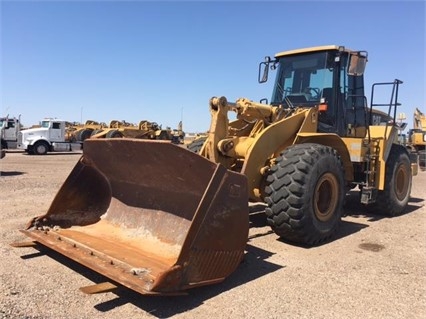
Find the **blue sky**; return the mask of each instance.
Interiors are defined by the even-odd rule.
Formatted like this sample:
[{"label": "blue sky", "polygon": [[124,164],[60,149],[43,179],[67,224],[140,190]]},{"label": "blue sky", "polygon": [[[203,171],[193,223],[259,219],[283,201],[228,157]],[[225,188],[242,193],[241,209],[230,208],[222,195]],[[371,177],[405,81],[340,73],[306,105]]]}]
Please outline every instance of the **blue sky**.
[{"label": "blue sky", "polygon": [[135,123],[145,119],[175,128],[182,117],[186,132],[202,132],[208,129],[210,121],[208,102],[210,97],[224,95],[231,101],[241,97],[257,100],[272,97],[272,77],[266,85],[257,83],[258,64],[265,56],[292,49],[329,44],[343,45],[352,49],[369,51],[369,58],[365,78],[369,100],[369,89],[374,82],[392,81],[396,78],[404,80],[398,96],[402,105],[398,112],[405,112],[411,127],[414,107],[426,110],[425,59],[426,6],[424,1],[215,1],[102,1],[1,1],[1,115],[20,116],[25,125],[35,124],[44,117],[56,117],[71,121],[84,121],[88,119],[106,122],[117,119]]}]

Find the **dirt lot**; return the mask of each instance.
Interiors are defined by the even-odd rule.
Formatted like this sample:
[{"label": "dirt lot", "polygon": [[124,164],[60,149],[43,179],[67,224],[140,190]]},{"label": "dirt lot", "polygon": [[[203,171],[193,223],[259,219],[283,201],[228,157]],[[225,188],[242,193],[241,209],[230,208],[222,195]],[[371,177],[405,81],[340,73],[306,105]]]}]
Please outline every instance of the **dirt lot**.
[{"label": "dirt lot", "polygon": [[0,318],[170,318],[395,318],[426,318],[426,212],[425,208],[426,172],[422,172],[414,178],[411,201],[405,214],[394,218],[386,218],[364,210],[356,201],[356,193],[349,197],[341,229],[331,242],[315,248],[304,248],[282,242],[266,225],[262,214],[252,214],[251,227],[245,260],[236,271],[222,284],[195,289],[186,296],[176,297],[145,297],[124,289],[111,293],[95,295],[86,295],[79,291],[79,287],[103,281],[102,277],[54,253],[45,254],[31,248],[12,248],[8,243],[27,239],[18,231],[31,218],[46,212],[59,188],[79,158],[80,154],[58,154],[42,156],[30,156],[19,153],[9,153],[0,162],[0,197],[2,221],[0,225]]}]

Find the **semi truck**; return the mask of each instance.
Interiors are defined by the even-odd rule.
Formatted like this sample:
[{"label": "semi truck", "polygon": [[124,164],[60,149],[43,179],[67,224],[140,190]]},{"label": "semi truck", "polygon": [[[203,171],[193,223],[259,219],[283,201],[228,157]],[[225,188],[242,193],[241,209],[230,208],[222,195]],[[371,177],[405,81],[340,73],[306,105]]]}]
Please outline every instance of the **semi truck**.
[{"label": "semi truck", "polygon": [[41,122],[40,127],[21,130],[18,135],[18,141],[17,145],[18,149],[21,149],[31,155],[44,155],[50,152],[58,152],[77,151],[82,149],[82,142],[74,142],[69,139],[69,136],[66,132],[66,121],[58,119],[45,118]]},{"label": "semi truck", "polygon": [[13,149],[17,148],[17,144],[18,134],[21,128],[20,116],[12,118],[8,116],[0,118],[0,125],[1,143],[2,141],[1,148],[4,149]]}]

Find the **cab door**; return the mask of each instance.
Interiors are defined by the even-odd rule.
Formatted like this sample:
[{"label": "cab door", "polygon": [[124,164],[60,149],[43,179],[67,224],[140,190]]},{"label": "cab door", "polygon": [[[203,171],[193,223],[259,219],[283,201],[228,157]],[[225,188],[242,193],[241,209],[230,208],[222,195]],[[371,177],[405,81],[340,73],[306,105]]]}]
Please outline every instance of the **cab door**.
[{"label": "cab door", "polygon": [[58,121],[52,121],[51,126],[49,132],[50,141],[53,142],[60,142],[64,141],[64,127],[65,123]]}]

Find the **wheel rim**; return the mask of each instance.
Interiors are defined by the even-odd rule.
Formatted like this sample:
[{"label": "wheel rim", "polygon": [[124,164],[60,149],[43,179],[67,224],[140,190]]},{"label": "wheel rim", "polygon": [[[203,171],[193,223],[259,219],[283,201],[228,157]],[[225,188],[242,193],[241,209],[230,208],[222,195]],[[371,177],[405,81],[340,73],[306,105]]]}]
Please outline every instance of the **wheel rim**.
[{"label": "wheel rim", "polygon": [[38,154],[42,154],[46,152],[46,147],[43,145],[38,145],[36,149]]},{"label": "wheel rim", "polygon": [[408,178],[408,174],[406,169],[404,165],[400,165],[397,169],[397,171],[395,177],[395,182],[396,180],[395,187],[395,193],[397,198],[401,201],[405,199],[409,187]]},{"label": "wheel rim", "polygon": [[325,222],[332,218],[335,212],[338,202],[339,192],[339,186],[337,179],[334,175],[330,173],[325,173],[319,180],[316,186],[314,196],[314,212],[317,219],[323,222]]}]

